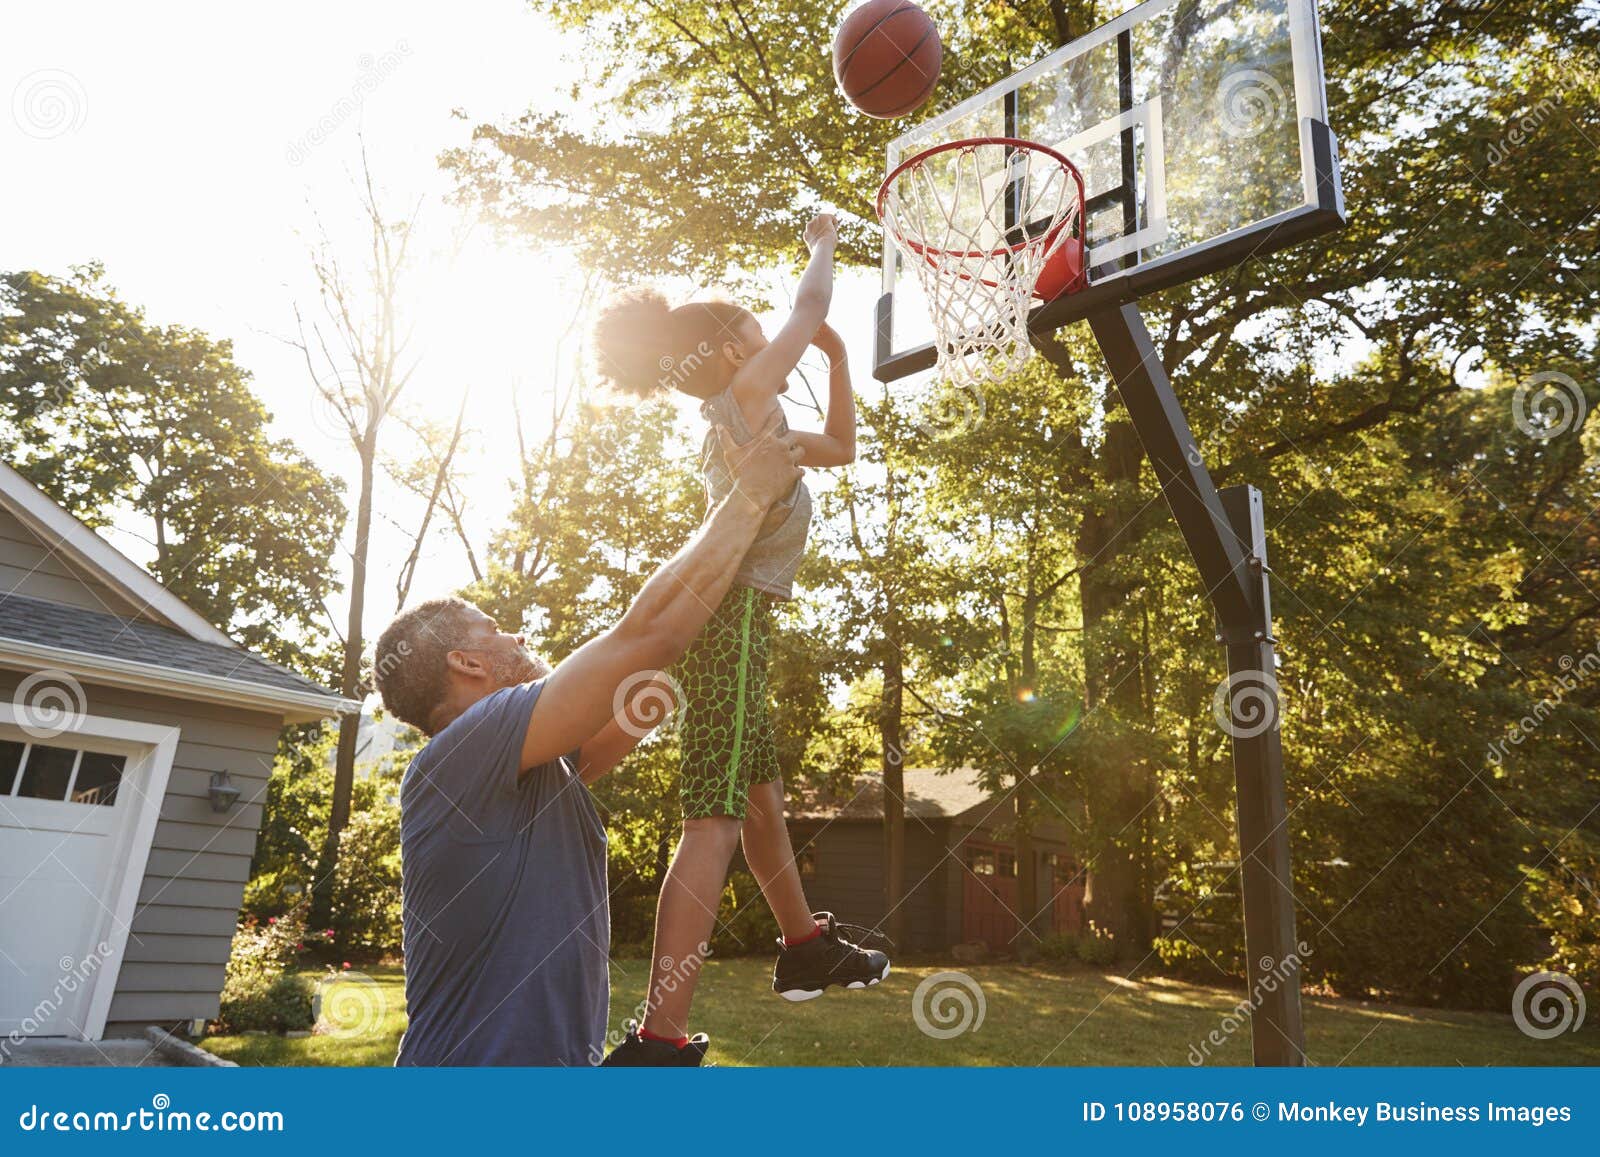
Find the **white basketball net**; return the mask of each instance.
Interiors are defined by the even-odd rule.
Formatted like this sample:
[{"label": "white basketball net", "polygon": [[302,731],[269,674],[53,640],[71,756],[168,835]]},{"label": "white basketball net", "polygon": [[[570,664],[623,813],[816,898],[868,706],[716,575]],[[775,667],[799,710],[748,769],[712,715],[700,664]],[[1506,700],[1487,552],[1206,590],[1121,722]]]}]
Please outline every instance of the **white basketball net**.
[{"label": "white basketball net", "polygon": [[[936,329],[937,373],[942,380],[964,389],[999,383],[1022,368],[1032,354],[1026,326],[1037,279],[1051,256],[1077,231],[1082,191],[1075,170],[1047,152],[994,141],[974,140],[924,155],[893,177],[883,190],[880,213],[891,238],[920,282]],[[1008,195],[1016,201],[1009,219],[1027,224],[1026,234],[1006,231]]]}]

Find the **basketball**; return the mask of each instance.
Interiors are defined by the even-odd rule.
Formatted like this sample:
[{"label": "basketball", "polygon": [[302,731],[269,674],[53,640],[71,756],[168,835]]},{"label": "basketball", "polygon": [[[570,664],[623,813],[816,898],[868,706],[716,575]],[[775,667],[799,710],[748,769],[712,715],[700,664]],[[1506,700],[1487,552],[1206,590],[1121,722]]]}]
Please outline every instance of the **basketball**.
[{"label": "basketball", "polygon": [[919,6],[906,0],[868,0],[847,15],[836,35],[833,52],[835,78],[842,93],[856,108],[874,118],[887,119],[905,115],[926,103],[939,79],[943,46],[933,21]]},{"label": "basketball", "polygon": [[1042,301],[1052,301],[1068,292],[1076,292],[1086,284],[1084,276],[1084,248],[1082,240],[1076,237],[1067,237],[1047,258],[1035,282],[1034,293]]}]

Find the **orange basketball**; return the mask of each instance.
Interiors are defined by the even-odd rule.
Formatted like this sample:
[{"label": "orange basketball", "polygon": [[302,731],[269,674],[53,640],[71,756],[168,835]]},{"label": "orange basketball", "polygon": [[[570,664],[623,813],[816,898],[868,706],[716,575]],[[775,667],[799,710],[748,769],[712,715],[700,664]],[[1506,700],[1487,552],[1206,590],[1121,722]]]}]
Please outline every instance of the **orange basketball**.
[{"label": "orange basketball", "polygon": [[1084,287],[1084,248],[1082,240],[1076,237],[1067,237],[1048,257],[1035,282],[1034,293],[1040,299],[1047,302],[1052,301],[1068,292],[1075,292]]},{"label": "orange basketball", "polygon": [[854,106],[870,116],[885,119],[902,116],[921,106],[930,97],[939,77],[942,58],[942,46],[937,29],[927,14],[910,0],[869,0],[849,13],[838,30],[833,47],[834,71],[840,90]]}]

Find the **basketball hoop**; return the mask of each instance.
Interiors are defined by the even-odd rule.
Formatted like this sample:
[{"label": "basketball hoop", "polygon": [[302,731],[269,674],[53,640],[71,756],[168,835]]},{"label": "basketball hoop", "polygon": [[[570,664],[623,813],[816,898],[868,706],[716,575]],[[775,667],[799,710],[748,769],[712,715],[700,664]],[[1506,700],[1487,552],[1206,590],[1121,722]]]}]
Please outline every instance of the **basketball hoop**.
[{"label": "basketball hoop", "polygon": [[877,213],[909,266],[916,271],[935,327],[938,375],[958,388],[998,383],[1024,366],[1032,352],[1026,324],[1035,298],[1049,300],[1084,285],[1084,184],[1078,169],[1055,149],[1017,138],[987,137],[949,141],[917,153],[890,171],[878,191]]}]

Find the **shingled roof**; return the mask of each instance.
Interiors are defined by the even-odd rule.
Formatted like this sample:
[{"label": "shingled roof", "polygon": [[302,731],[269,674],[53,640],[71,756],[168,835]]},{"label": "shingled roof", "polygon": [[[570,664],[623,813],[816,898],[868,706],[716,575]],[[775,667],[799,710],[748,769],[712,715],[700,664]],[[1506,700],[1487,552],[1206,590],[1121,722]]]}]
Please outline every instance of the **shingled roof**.
[{"label": "shingled roof", "polygon": [[123,663],[139,664],[192,677],[251,685],[272,693],[285,693],[294,698],[315,697],[331,703],[344,702],[319,685],[244,648],[201,641],[179,631],[157,624],[124,618],[116,615],[7,593],[0,595],[0,649],[7,641]]}]

